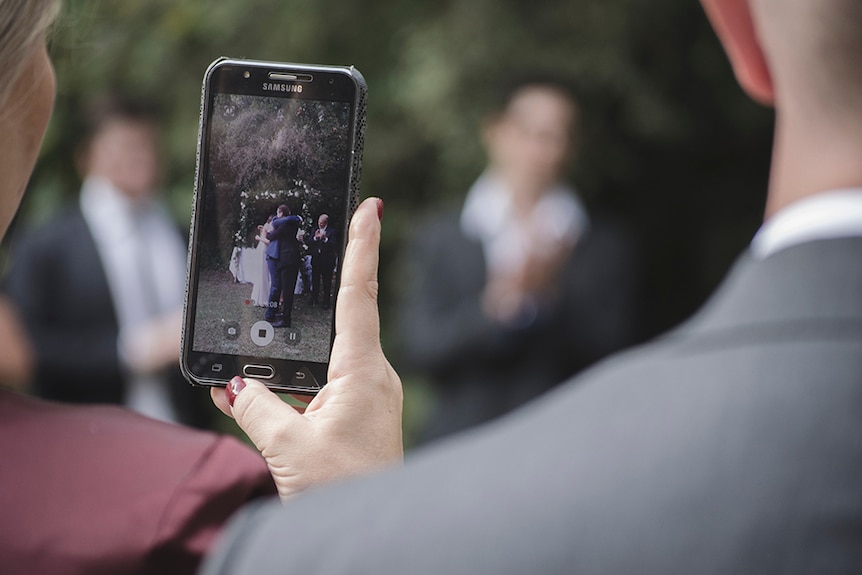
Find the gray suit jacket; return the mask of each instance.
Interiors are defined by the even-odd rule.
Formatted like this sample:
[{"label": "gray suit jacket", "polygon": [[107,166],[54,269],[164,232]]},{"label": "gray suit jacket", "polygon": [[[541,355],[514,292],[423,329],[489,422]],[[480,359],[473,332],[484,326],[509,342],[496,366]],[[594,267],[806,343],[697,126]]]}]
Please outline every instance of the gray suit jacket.
[{"label": "gray suit jacket", "polygon": [[277,503],[252,508],[236,519],[219,552],[211,558],[205,573],[399,574],[642,573],[745,573],[820,574],[862,572],[862,238],[812,242],[783,251],[757,263],[744,256],[718,293],[694,319],[661,340],[602,363],[582,376],[511,415],[418,453],[401,469],[307,493],[283,508]]}]

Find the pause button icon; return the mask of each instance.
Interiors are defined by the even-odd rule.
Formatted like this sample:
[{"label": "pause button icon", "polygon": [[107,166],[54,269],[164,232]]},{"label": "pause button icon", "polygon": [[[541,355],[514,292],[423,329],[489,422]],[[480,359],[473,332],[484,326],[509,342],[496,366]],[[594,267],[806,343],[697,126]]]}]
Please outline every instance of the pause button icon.
[{"label": "pause button icon", "polygon": [[291,346],[296,345],[301,341],[301,335],[299,331],[295,329],[289,329],[285,335],[286,343]]}]

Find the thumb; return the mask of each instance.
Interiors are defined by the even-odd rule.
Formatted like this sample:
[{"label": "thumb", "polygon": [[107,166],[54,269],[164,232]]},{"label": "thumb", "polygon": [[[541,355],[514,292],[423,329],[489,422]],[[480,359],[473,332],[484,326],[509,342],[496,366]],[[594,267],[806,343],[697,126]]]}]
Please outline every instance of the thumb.
[{"label": "thumb", "polygon": [[296,441],[298,436],[304,434],[307,421],[294,408],[287,404],[258,380],[234,377],[224,391],[228,401],[233,397],[230,413],[240,428],[245,432],[255,445],[264,455],[278,443]]}]

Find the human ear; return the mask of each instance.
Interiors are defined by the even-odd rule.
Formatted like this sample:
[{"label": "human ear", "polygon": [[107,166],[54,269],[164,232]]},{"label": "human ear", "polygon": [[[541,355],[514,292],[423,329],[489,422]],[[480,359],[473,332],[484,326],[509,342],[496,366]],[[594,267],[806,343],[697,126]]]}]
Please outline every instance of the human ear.
[{"label": "human ear", "polygon": [[754,99],[762,104],[773,105],[775,100],[773,83],[768,64],[753,21],[749,0],[701,0],[703,7],[727,53],[738,81],[744,90]]}]

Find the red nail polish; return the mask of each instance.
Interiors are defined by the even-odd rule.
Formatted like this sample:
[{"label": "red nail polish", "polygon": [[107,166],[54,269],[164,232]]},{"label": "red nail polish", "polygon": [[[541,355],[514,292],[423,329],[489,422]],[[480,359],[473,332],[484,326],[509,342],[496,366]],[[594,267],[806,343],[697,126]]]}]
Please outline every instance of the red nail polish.
[{"label": "red nail polish", "polygon": [[384,203],[382,199],[378,198],[377,201],[377,205],[378,217],[382,222],[382,218],[384,213]]},{"label": "red nail polish", "polygon": [[244,389],[246,385],[243,379],[235,375],[230,381],[226,387],[225,392],[230,406],[233,406],[237,395]]}]

